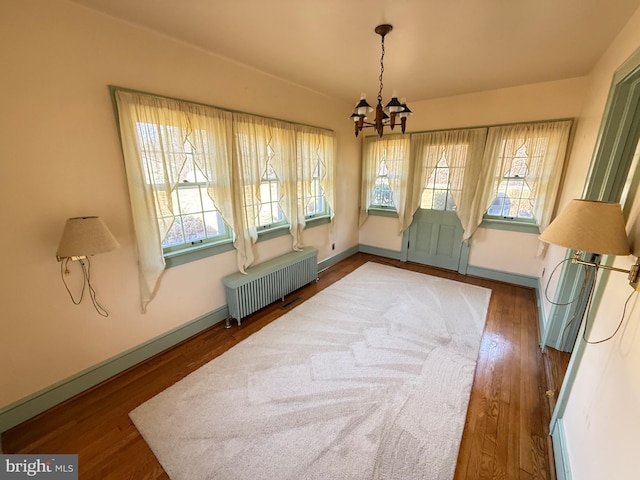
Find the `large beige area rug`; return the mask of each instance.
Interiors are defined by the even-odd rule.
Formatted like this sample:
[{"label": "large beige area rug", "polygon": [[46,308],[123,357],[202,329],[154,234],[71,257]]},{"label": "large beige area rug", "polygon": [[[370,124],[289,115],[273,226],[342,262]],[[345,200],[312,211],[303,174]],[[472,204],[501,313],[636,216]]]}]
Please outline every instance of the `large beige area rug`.
[{"label": "large beige area rug", "polygon": [[373,479],[386,480],[449,479],[453,477],[491,290],[374,263],[367,263],[131,412],[131,418],[172,480],[181,480],[360,480]]}]

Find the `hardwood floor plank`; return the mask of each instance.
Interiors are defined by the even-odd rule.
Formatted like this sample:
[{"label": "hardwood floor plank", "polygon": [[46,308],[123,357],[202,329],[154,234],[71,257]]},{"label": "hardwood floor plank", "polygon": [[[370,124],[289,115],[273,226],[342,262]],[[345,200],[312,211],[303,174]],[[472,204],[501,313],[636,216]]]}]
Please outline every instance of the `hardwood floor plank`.
[{"label": "hardwood floor plank", "polygon": [[[372,261],[489,288],[492,292],[454,478],[459,479],[551,479],[547,442],[550,417],[544,359],[539,347],[537,309],[534,290],[406,262],[358,253],[319,273],[320,280],[293,293],[284,300],[300,297],[291,309],[343,277],[368,261]],[[169,478],[127,415],[130,411],[259,330],[288,311],[275,303],[244,319],[242,326],[225,329],[223,324],[218,324],[72,399],[4,433],[2,442],[5,453],[79,453],[80,479],[165,479]]]}]

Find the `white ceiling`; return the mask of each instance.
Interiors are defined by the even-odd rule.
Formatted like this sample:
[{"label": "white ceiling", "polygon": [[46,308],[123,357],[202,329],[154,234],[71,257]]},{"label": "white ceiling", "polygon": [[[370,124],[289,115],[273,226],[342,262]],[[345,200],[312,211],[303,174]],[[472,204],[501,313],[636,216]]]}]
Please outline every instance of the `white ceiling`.
[{"label": "white ceiling", "polygon": [[385,39],[384,99],[388,99],[393,89],[408,102],[498,88],[582,76],[588,73],[640,4],[640,0],[71,0],[77,3],[151,29],[276,76],[355,104],[362,91],[374,102],[378,88],[380,37],[374,33],[375,25],[389,22],[395,28]]}]

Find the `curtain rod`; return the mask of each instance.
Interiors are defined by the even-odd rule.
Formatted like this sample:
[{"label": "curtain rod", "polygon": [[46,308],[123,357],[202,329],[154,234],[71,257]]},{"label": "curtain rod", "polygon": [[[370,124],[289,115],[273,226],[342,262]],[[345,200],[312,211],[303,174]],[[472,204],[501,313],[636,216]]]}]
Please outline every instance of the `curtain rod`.
[{"label": "curtain rod", "polygon": [[[442,129],[425,130],[413,132],[408,132],[404,135],[411,135],[427,133],[432,133],[454,131],[470,130],[486,128],[485,129],[498,127],[502,127],[524,125],[532,125],[548,123],[552,123],[568,121],[572,123],[572,127],[576,119],[572,117],[568,117],[566,118],[550,119],[546,120],[524,121],[520,122],[495,124],[461,127],[454,127]],[[377,135],[366,135],[361,138],[377,137]],[[401,135],[403,134],[389,134],[392,135]]]},{"label": "curtain rod", "polygon": [[115,92],[120,91],[140,94],[170,100],[182,102],[215,109],[232,113],[244,114],[266,119],[273,120],[293,125],[297,125],[327,131],[335,134],[335,131],[330,129],[302,123],[285,120],[273,117],[220,107],[204,103],[163,95],[113,85],[108,85],[112,102],[117,112],[117,105],[115,99]]}]

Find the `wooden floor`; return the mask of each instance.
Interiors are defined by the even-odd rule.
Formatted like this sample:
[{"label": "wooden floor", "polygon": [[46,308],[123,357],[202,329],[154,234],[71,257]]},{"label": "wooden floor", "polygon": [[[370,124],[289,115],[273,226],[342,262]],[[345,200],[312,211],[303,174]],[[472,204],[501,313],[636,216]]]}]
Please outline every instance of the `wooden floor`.
[{"label": "wooden floor", "polygon": [[[548,446],[548,428],[550,417],[544,361],[539,347],[536,299],[533,290],[497,282],[359,253],[320,273],[318,282],[295,292],[289,298],[299,297],[302,302],[369,260],[489,288],[492,294],[454,479],[552,479]],[[164,479],[168,477],[128,417],[128,412],[220,354],[286,312],[275,303],[245,319],[242,326],[225,329],[223,324],[216,325],[175,347],[75,398],[2,434],[4,453],[79,453],[80,479]]]},{"label": "wooden floor", "polygon": [[550,347],[546,347],[543,354],[547,384],[547,393],[550,411],[553,412],[568,366],[571,357],[571,353],[559,351]]}]

